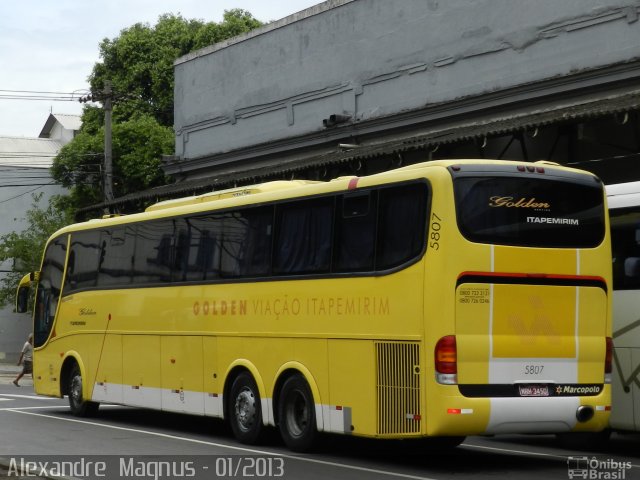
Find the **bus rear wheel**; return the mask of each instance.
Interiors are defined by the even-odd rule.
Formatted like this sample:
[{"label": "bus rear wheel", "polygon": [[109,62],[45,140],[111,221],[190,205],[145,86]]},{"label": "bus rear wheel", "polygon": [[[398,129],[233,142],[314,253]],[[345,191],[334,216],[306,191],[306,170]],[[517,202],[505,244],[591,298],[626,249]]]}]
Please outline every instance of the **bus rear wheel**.
[{"label": "bus rear wheel", "polygon": [[230,394],[229,414],[231,428],[236,439],[242,443],[249,444],[255,444],[259,439],[263,430],[261,410],[261,403],[258,388],[252,376],[248,372],[244,372],[236,377],[231,387]]},{"label": "bus rear wheel", "polygon": [[99,407],[99,403],[88,401],[83,399],[83,380],[78,365],[74,365],[68,378],[68,396],[71,413],[75,416],[82,417],[86,417],[94,415],[97,413]]},{"label": "bus rear wheel", "polygon": [[318,439],[318,433],[316,425],[315,406],[310,388],[305,379],[299,375],[294,375],[286,380],[282,388],[278,404],[278,416],[280,433],[286,445],[292,450],[298,452],[305,452],[313,449]]}]

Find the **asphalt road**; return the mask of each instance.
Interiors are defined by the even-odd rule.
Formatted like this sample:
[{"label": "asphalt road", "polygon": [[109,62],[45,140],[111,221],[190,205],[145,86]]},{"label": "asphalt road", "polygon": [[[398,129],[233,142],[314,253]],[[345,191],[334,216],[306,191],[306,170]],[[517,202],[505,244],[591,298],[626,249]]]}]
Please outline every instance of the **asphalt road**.
[{"label": "asphalt road", "polygon": [[552,435],[531,436],[517,435],[494,437],[472,437],[459,447],[445,453],[430,451],[424,443],[377,441],[336,436],[326,436],[317,452],[305,455],[291,453],[282,443],[275,431],[270,432],[260,445],[248,447],[237,443],[223,423],[216,420],[115,406],[101,406],[99,414],[92,419],[78,419],[70,414],[65,400],[34,396],[30,380],[23,380],[23,387],[17,388],[11,384],[13,373],[0,371],[0,466],[0,478],[20,478],[20,466],[31,467],[31,475],[22,478],[45,478],[54,473],[72,473],[66,477],[99,478],[236,478],[259,477],[293,479],[470,479],[505,477],[512,479],[544,479],[591,478],[640,479],[640,435],[615,435],[602,451],[592,452],[561,448]]}]

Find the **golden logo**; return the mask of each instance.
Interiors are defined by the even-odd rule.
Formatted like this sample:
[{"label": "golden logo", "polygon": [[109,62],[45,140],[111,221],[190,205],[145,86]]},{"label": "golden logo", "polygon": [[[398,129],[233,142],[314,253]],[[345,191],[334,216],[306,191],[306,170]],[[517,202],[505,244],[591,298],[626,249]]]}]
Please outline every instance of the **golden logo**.
[{"label": "golden logo", "polygon": [[521,198],[517,200],[510,196],[494,196],[490,198],[489,207],[521,208],[540,209],[547,209],[551,208],[551,204],[539,201],[535,197],[529,198]]}]

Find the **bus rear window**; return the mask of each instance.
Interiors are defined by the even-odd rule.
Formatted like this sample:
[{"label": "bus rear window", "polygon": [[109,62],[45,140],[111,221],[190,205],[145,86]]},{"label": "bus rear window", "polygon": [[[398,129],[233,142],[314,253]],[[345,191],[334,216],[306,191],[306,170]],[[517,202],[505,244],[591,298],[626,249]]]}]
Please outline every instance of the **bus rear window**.
[{"label": "bus rear window", "polygon": [[454,187],[458,224],[461,232],[468,239],[475,242],[518,246],[580,248],[596,247],[604,239],[604,211],[602,186],[598,183],[582,183],[574,181],[535,177],[512,177],[508,176],[478,177],[471,176],[454,178]]}]

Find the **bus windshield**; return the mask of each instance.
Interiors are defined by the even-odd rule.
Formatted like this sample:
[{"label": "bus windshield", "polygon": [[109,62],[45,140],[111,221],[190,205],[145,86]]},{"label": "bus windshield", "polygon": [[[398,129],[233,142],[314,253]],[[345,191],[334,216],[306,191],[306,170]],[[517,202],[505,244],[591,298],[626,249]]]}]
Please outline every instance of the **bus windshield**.
[{"label": "bus windshield", "polygon": [[534,177],[494,176],[466,176],[453,179],[458,222],[461,233],[473,242],[520,246],[566,248],[594,248],[604,240],[605,224],[602,184],[591,181],[586,183],[565,179],[558,180],[539,176]]}]

